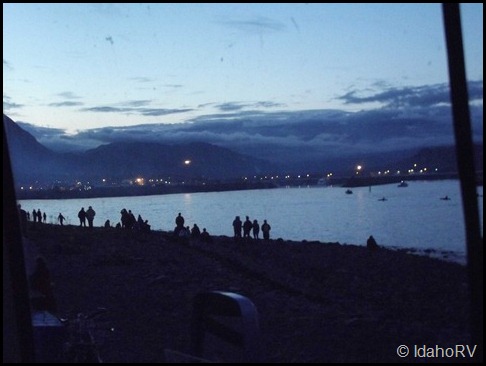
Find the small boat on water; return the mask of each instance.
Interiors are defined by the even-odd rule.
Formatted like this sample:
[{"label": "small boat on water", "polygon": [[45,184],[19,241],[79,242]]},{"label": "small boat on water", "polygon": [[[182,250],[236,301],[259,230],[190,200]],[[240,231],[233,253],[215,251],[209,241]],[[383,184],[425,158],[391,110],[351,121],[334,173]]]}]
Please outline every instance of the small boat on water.
[{"label": "small boat on water", "polygon": [[446,194],[446,196],[439,198],[442,200],[450,200],[450,199]]},{"label": "small boat on water", "polygon": [[408,183],[406,183],[406,182],[402,180],[400,183],[399,185],[398,183],[398,187],[408,187]]},{"label": "small boat on water", "polygon": [[383,197],[377,200],[381,201],[387,201],[387,198]]},{"label": "small boat on water", "polygon": [[344,192],[347,194],[352,194],[353,193],[352,190],[348,189]]}]

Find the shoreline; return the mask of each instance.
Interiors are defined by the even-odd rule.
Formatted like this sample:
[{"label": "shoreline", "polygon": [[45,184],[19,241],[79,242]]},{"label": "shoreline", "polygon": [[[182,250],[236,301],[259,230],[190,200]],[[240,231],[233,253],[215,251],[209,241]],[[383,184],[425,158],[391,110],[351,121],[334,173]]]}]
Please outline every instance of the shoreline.
[{"label": "shoreline", "polygon": [[116,331],[105,340],[101,351],[106,362],[165,362],[164,348],[188,353],[191,300],[201,291],[221,290],[239,293],[251,299],[258,310],[264,357],[261,362],[423,362],[428,360],[397,357],[396,347],[401,344],[436,344],[444,347],[454,344],[469,344],[469,314],[466,267],[458,264],[386,249],[371,252],[362,246],[333,243],[291,242],[276,240],[254,242],[236,241],[224,236],[213,236],[213,242],[179,241],[167,232],[156,231],[140,235],[122,230],[98,228],[88,229],[70,226],[44,224],[28,231],[27,239],[48,262],[61,315],[71,311],[88,311],[101,306],[109,309],[109,319]]},{"label": "shoreline", "polygon": [[[56,189],[26,190],[16,189],[16,195],[18,200],[51,199],[69,199],[92,198],[121,197],[131,197],[189,193],[219,192],[264,189],[269,189],[287,187],[301,187],[305,186],[312,187],[321,187],[318,176],[313,178],[304,180],[300,183],[278,182],[274,181],[254,182],[234,182],[203,184],[195,185],[191,184],[168,186],[140,186],[118,187],[92,187],[88,190],[66,190]],[[330,179],[325,186],[336,186],[353,188],[377,186],[398,183],[402,181],[459,180],[457,173],[446,173],[444,174],[432,175],[377,177],[345,177]],[[477,186],[483,186],[482,174],[477,173]]]}]

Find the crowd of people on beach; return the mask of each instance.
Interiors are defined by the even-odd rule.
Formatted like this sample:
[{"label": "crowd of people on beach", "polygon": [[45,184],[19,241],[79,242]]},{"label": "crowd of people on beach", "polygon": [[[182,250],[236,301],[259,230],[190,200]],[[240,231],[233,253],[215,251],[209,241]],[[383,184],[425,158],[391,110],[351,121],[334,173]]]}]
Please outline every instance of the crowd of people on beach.
[{"label": "crowd of people on beach", "polygon": [[[248,215],[243,223],[239,216],[236,216],[232,223],[235,241],[242,239],[246,241],[251,240],[259,240],[261,231],[264,241],[270,240],[270,233],[271,227],[265,218],[261,226],[257,219],[251,221]],[[109,219],[104,222],[103,227],[129,230],[140,232],[151,232],[151,225],[139,214],[137,219],[130,209],[123,208],[120,212],[120,221],[113,226]],[[206,228],[200,229],[196,223],[193,224],[192,228],[186,224],[185,220],[180,211],[175,219],[175,227],[173,231],[174,236],[182,240],[193,238],[205,242],[212,242],[212,238]],[[79,222],[79,227],[93,228],[96,212],[91,205],[87,210],[82,206],[77,215]],[[37,222],[42,223],[47,223],[47,216],[46,212],[42,213],[40,209],[34,209],[32,212],[34,226]],[[31,219],[30,213],[21,208],[20,203],[18,206],[22,227],[25,228],[27,224]],[[57,222],[63,227],[66,218],[61,212],[57,216]]]},{"label": "crowd of people on beach", "polygon": [[[264,240],[269,242],[271,227],[265,218],[261,226],[257,219],[250,220],[250,216],[245,216],[245,221],[241,220],[240,216],[236,216],[232,222],[233,230],[233,237],[236,242],[243,241],[259,241],[261,232]],[[187,225],[182,213],[179,212],[175,219],[175,227],[173,230],[174,237],[181,241],[186,241],[190,239],[196,239],[202,242],[212,243],[213,239],[205,227],[201,230],[195,222],[192,227]],[[149,233],[151,230],[151,225],[139,214],[137,219],[130,209],[123,208],[120,212],[121,216],[120,221],[113,226],[108,218],[102,226],[107,229],[112,228],[128,230],[143,233]],[[27,222],[32,222],[34,226],[38,223],[47,223],[47,216],[46,212],[42,213],[40,209],[33,209],[32,216],[18,204],[18,208],[21,226],[21,228],[24,233],[27,227]],[[93,228],[96,212],[90,205],[86,211],[83,206],[78,213],[79,227],[84,227]],[[369,250],[373,251],[380,248],[372,235],[366,240],[366,245]],[[62,227],[66,219],[61,212],[57,217],[57,221]]]}]

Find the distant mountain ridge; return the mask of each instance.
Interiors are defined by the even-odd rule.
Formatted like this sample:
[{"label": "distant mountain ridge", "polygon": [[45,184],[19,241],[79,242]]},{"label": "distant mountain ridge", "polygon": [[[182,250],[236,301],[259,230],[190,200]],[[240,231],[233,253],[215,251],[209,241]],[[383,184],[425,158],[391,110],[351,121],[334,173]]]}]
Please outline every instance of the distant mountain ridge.
[{"label": "distant mountain ridge", "polygon": [[[264,174],[283,174],[292,171],[308,172],[313,173],[331,171],[340,166],[343,172],[348,172],[353,170],[357,161],[361,162],[368,172],[374,170],[395,169],[406,170],[416,164],[420,167],[438,168],[442,172],[456,172],[457,167],[455,146],[440,146],[407,151],[393,151],[385,154],[363,155],[359,157],[348,156],[337,159],[315,159],[306,164],[303,160],[300,166],[289,160],[286,165],[281,165],[236,152],[230,149],[203,142],[190,142],[174,144],[163,144],[155,142],[115,142],[82,152],[72,153],[60,153],[52,151],[41,144],[29,133],[24,130],[4,114],[4,121],[15,177],[17,184],[29,184],[36,181],[50,183],[56,180],[71,181],[76,179],[85,180],[98,180],[104,178],[120,180],[139,177],[160,178],[226,180]],[[483,159],[483,144],[475,144],[476,169],[482,171]]]},{"label": "distant mountain ridge", "polygon": [[261,159],[257,159],[234,152],[228,149],[201,142],[172,145],[165,144],[138,142],[119,142],[101,146],[81,153],[56,153],[43,146],[30,134],[21,128],[4,114],[4,123],[7,135],[16,182],[21,183],[34,180],[51,182],[55,180],[80,179],[94,179],[107,178],[126,179],[138,177],[176,176],[182,178],[228,179],[249,175],[258,175],[270,170],[274,170],[275,166]]}]

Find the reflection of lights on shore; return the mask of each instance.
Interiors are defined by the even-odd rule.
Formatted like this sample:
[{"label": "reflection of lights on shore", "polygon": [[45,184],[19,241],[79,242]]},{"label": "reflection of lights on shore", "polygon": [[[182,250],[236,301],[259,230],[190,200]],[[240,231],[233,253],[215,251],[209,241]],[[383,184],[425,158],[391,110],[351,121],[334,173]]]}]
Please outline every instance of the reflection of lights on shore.
[{"label": "reflection of lights on shore", "polygon": [[186,165],[190,165],[191,164],[191,160],[185,160],[184,163]]}]

